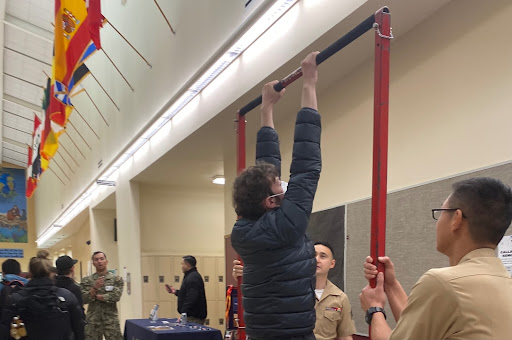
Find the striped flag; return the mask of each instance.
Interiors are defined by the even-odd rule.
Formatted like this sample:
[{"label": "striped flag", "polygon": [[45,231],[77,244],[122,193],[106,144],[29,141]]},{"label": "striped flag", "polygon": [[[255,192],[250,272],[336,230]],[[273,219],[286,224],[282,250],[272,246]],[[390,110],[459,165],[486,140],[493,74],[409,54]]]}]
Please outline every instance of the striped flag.
[{"label": "striped flag", "polygon": [[37,186],[41,172],[41,161],[39,151],[42,134],[42,125],[41,121],[38,116],[34,114],[34,128],[32,136],[32,144],[28,150],[27,177],[26,193],[26,197],[31,197]]}]

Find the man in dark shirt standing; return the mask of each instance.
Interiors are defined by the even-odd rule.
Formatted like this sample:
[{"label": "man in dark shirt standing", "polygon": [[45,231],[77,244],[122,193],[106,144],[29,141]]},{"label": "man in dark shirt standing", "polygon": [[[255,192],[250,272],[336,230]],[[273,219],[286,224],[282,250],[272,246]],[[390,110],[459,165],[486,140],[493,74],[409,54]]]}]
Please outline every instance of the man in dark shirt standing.
[{"label": "man in dark shirt standing", "polygon": [[73,278],[74,276],[74,266],[78,261],[66,255],[60,257],[56,260],[57,274],[55,280],[55,284],[57,287],[64,288],[68,290],[75,295],[81,308],[83,309],[83,300],[80,288],[79,286]]},{"label": "man in dark shirt standing", "polygon": [[204,325],[207,314],[207,308],[204,284],[203,280],[196,267],[197,262],[194,256],[187,255],[183,257],[181,264],[183,273],[185,274],[179,291],[171,286],[167,286],[168,292],[174,294],[178,297],[178,311],[180,314],[187,313],[187,321]]}]

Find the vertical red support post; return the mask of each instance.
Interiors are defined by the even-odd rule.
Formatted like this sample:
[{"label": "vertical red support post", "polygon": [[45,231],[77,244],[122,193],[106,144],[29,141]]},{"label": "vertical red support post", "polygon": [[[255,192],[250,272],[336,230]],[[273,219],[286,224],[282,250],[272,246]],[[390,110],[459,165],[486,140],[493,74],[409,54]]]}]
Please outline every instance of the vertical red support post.
[{"label": "vertical red support post", "polygon": [[[390,43],[391,38],[390,15],[388,9],[384,7],[375,13],[375,21],[374,25],[375,33],[375,58],[374,81],[374,126],[373,149],[373,172],[372,195],[371,236],[371,249],[370,253],[380,273],[384,270],[383,265],[377,261],[377,257],[385,255],[386,211],[387,181],[388,141],[388,118]],[[371,286],[375,287],[377,281],[372,279]]]},{"label": "vertical red support post", "polygon": [[[246,123],[245,116],[237,112],[237,175],[240,175],[246,166]],[[237,325],[238,329],[238,340],[246,340],[245,325],[243,317],[242,293],[241,289],[242,281],[242,276],[237,279],[238,282],[237,293],[238,309],[237,307],[238,319]],[[240,256],[238,254],[238,260],[242,261]]]}]

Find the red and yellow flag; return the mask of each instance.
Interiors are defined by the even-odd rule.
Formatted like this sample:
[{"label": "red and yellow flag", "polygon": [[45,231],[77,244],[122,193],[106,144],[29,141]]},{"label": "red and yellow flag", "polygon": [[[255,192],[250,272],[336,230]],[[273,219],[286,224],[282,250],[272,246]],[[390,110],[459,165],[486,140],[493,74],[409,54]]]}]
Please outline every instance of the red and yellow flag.
[{"label": "red and yellow flag", "polygon": [[[100,0],[55,0],[55,31],[54,54],[52,73],[52,86],[54,93],[53,95],[65,106],[71,106],[69,90],[75,84],[73,80],[75,72],[80,68],[88,57],[101,47],[100,43],[99,30],[103,23],[104,19],[101,13],[101,7]],[[50,103],[50,119],[61,126],[65,126],[70,112],[65,107],[61,107],[56,103]]]}]

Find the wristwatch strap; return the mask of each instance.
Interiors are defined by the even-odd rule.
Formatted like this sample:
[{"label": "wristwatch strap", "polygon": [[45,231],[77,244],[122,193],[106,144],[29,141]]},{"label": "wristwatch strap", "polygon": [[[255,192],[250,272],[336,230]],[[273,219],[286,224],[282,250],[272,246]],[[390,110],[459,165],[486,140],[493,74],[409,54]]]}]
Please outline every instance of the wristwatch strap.
[{"label": "wristwatch strap", "polygon": [[380,307],[370,307],[366,312],[365,321],[366,319],[367,324],[371,325],[371,321],[374,313],[380,312],[383,313],[385,319],[386,319],[386,315],[384,309]]}]

